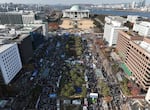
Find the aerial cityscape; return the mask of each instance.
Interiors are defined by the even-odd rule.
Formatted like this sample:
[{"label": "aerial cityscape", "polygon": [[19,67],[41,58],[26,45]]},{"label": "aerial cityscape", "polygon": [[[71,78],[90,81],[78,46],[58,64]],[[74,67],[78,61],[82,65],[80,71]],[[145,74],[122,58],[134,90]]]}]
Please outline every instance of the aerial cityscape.
[{"label": "aerial cityscape", "polygon": [[20,0],[1,0],[0,3],[0,110],[150,110],[150,0],[94,0],[67,0],[57,0],[53,1],[49,0],[39,0],[35,1],[29,0],[24,1]]}]

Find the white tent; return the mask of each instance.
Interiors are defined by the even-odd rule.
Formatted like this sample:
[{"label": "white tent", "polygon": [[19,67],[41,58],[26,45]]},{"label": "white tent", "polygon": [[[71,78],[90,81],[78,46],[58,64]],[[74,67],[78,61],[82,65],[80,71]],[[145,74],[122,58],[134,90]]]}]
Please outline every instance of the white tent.
[{"label": "white tent", "polygon": [[90,93],[90,97],[93,98],[98,98],[98,93]]}]

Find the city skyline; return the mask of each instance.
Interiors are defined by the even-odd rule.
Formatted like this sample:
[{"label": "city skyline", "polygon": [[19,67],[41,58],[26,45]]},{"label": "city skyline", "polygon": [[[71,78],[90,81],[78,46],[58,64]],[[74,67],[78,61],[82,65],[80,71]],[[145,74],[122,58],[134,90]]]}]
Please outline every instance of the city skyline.
[{"label": "city skyline", "polygon": [[[56,4],[64,4],[68,5],[73,4],[107,4],[122,3],[132,3],[133,1],[138,2],[141,0],[106,0],[108,1],[102,0],[89,0],[87,3],[87,0],[75,0],[77,1],[71,0],[60,0],[62,1],[58,0],[54,0],[56,1],[50,0],[38,0],[38,2],[32,1],[33,0],[29,0],[23,1],[25,0],[18,0],[20,1],[16,0],[1,0],[0,3],[11,3],[9,2],[16,3],[22,3],[29,4],[27,3],[38,4],[53,4],[51,5]],[[150,1],[146,1],[146,4],[150,4]]]}]

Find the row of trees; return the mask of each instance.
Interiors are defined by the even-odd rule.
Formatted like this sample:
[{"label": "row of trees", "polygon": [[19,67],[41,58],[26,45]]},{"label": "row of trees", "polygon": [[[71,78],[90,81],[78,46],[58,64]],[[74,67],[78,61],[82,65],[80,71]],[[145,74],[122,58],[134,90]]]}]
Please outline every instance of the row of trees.
[{"label": "row of trees", "polygon": [[[64,78],[64,81],[65,81],[63,85],[61,87],[61,91],[60,95],[62,96],[69,97],[76,94],[76,89],[74,88],[81,88],[81,90],[82,90],[80,94],[83,98],[86,94],[86,88],[84,86],[85,83],[84,78],[84,70],[83,66],[82,66],[78,64],[77,64],[72,67],[69,68],[73,68],[67,73],[66,74]],[[65,80],[66,76],[67,78],[67,80]]]},{"label": "row of trees", "polygon": [[134,83],[130,81],[126,78],[123,78],[123,80],[120,84],[122,90],[125,95],[131,95],[136,96],[140,94],[140,88],[137,87]]},{"label": "row of trees", "polygon": [[121,67],[120,69],[119,64],[114,64],[110,67],[112,67],[112,70],[114,74],[115,74],[120,71],[121,71]]},{"label": "row of trees", "polygon": [[120,86],[122,90],[123,94],[128,95],[130,95],[130,91],[128,87],[128,84],[129,80],[128,79],[124,77],[123,79],[124,80],[120,82]]},{"label": "row of trees", "polygon": [[[82,46],[82,41],[81,37],[69,37],[69,39],[66,45],[66,50],[67,50],[69,54],[79,56],[82,54],[82,49],[83,51]],[[74,54],[71,53],[76,53]]]},{"label": "row of trees", "polygon": [[79,56],[82,54],[82,46],[81,42],[81,40],[82,42],[81,37],[75,37],[75,45],[76,55]]},{"label": "row of trees", "polygon": [[110,95],[110,89],[106,83],[103,82],[105,81],[99,80],[99,85],[101,88],[101,92],[104,97],[106,97]]}]

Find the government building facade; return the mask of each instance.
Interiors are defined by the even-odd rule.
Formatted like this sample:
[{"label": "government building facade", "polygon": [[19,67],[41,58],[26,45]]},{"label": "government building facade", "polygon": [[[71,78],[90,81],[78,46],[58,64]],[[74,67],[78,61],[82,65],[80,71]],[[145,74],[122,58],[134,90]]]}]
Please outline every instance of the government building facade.
[{"label": "government building facade", "polygon": [[70,9],[63,10],[63,18],[68,18],[75,19],[88,18],[89,18],[89,15],[90,11],[88,10],[83,10],[77,5],[72,6]]}]

